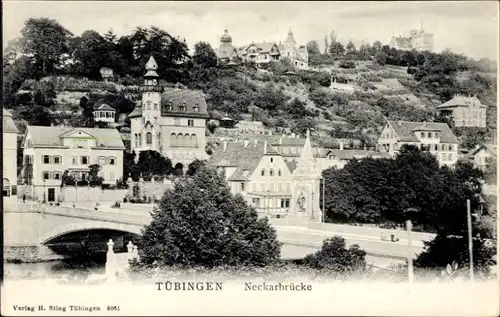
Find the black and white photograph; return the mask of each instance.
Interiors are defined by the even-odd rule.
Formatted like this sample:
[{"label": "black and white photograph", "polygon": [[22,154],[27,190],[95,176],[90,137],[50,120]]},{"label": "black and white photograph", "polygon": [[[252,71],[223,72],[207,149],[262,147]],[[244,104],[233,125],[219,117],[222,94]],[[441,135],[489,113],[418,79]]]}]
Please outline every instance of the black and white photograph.
[{"label": "black and white photograph", "polygon": [[25,1],[2,1],[3,34],[2,117],[3,239],[3,273],[1,289],[1,314],[7,316],[227,316],[231,315],[458,316],[497,316],[500,312],[497,255],[497,126],[499,34],[499,2],[493,1]]}]

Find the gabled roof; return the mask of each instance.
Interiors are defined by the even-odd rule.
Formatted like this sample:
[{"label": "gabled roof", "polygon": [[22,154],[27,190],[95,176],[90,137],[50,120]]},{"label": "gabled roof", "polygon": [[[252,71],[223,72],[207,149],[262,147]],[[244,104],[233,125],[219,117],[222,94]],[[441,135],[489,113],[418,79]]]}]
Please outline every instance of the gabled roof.
[{"label": "gabled roof", "polygon": [[440,142],[445,143],[459,143],[457,138],[446,123],[432,122],[419,122],[397,121],[388,121],[388,123],[392,128],[397,136],[399,141],[410,142],[420,142],[415,133],[416,129],[422,129],[427,128],[432,129],[432,131],[440,131]]},{"label": "gabled roof", "polygon": [[115,109],[108,105],[104,103],[94,108],[94,111],[116,111]]},{"label": "gabled roof", "polygon": [[462,107],[468,107],[469,104],[479,104],[481,108],[486,108],[486,106],[482,104],[476,96],[470,97],[463,96],[459,95],[455,95],[454,98],[453,98],[442,104],[436,107],[439,109],[440,108]]},{"label": "gabled roof", "polygon": [[247,180],[252,174],[257,167],[261,160],[266,155],[279,155],[279,152],[266,142],[264,141],[251,141],[245,146],[245,142],[227,142],[225,151],[222,143],[214,150],[209,162],[209,164],[220,167],[237,167],[236,171],[231,175],[229,175],[229,180],[232,181]]},{"label": "gabled roof", "polygon": [[8,110],[4,109],[3,110],[3,133],[18,133],[19,131],[14,122],[12,115]]},{"label": "gabled roof", "polygon": [[255,45],[259,51],[260,54],[266,54],[270,52],[272,47],[275,45],[279,52],[278,44],[277,46],[274,42],[269,43],[265,42],[267,43],[254,43],[247,46],[245,50],[246,51],[253,45]]},{"label": "gabled roof", "polygon": [[393,78],[383,78],[381,82],[384,85],[390,89],[396,90],[405,89],[405,85],[404,87],[397,79]]},{"label": "gabled roof", "polygon": [[69,134],[73,131],[81,131],[84,133],[95,136],[97,147],[101,147],[121,149],[125,149],[124,145],[118,130],[109,128],[91,128],[57,127],[33,126],[27,126],[27,133],[30,137],[34,147],[42,147],[46,146],[53,147],[63,147],[63,136]]},{"label": "gabled roof", "polygon": [[484,150],[490,154],[490,155],[495,156],[497,152],[493,145],[489,144],[484,144],[479,146],[478,146],[472,150],[467,153],[464,157],[466,159],[473,159],[480,151]]}]

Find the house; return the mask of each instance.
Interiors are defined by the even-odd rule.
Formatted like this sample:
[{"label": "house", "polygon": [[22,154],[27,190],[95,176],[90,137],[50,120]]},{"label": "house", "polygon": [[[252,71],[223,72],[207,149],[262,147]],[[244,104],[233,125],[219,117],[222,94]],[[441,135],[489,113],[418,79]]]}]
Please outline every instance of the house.
[{"label": "house", "polygon": [[456,127],[477,127],[486,128],[486,106],[482,104],[476,96],[471,97],[469,96],[455,95],[452,99],[438,106],[437,107],[437,114],[443,116],[451,117]]},{"label": "house", "polygon": [[290,59],[293,66],[299,69],[305,70],[309,69],[308,61],[309,59],[307,48],[305,45],[298,46],[294,38],[293,33],[290,28],[287,37],[283,44],[279,44],[278,48],[280,52],[280,59],[286,58]]},{"label": "house", "polygon": [[265,43],[252,43],[249,45],[241,48],[237,50],[238,56],[242,58],[245,62],[253,62],[257,64],[266,64],[274,60],[275,61],[279,60],[281,55],[280,54],[278,46],[274,43]]},{"label": "house", "polygon": [[399,36],[393,36],[389,43],[389,48],[394,48],[398,50],[405,50],[428,51],[433,51],[433,41],[434,37],[432,33],[426,32],[425,33],[422,22],[421,27],[419,32],[415,29],[411,30],[409,37],[403,37],[401,33]]},{"label": "house", "polygon": [[11,113],[7,110],[3,108],[3,129],[2,133],[3,147],[2,167],[3,173],[3,197],[4,203],[12,203],[16,202],[17,188],[17,135],[19,131],[15,124]]},{"label": "house", "polygon": [[488,167],[488,165],[492,163],[492,160],[496,160],[497,150],[496,145],[489,144],[485,144],[476,147],[463,156],[462,160],[470,162],[477,168],[484,170]]},{"label": "house", "polygon": [[98,106],[95,107],[93,112],[94,120],[97,122],[113,123],[115,122],[116,110],[110,106],[104,103],[103,103]]},{"label": "house", "polygon": [[156,151],[169,158],[176,169],[187,170],[187,166],[196,159],[203,160],[208,159],[205,149],[206,143],[206,120],[208,119],[207,106],[203,92],[181,88],[165,88],[158,85],[157,65],[152,55],[146,65],[145,83],[141,88],[142,92],[142,101],[129,115],[131,123],[131,148],[138,154],[142,151],[151,150]]},{"label": "house", "polygon": [[267,141],[258,139],[235,142],[225,142],[215,150],[208,163],[223,171],[233,194],[241,194],[248,203],[255,207],[258,212],[267,215],[279,214],[313,221],[321,221],[322,215],[319,205],[319,183],[321,175],[316,166],[308,133],[299,158],[296,162],[286,161],[279,151]]},{"label": "house", "polygon": [[396,121],[388,121],[381,133],[377,141],[377,150],[383,152],[387,152],[394,156],[403,145],[414,145],[421,148],[428,148],[431,154],[435,156],[440,165],[454,165],[458,159],[458,149],[459,141],[447,124],[434,122],[418,122]]},{"label": "house", "polygon": [[125,148],[118,130],[109,128],[95,128],[63,127],[28,126],[23,141],[24,156],[23,161],[23,178],[27,185],[32,185],[32,195],[37,199],[50,202],[59,200],[62,176],[66,170],[78,180],[88,180],[91,165],[98,164],[101,168],[98,175],[103,178],[105,184],[115,184],[117,180],[123,177],[123,152]]},{"label": "house", "polygon": [[100,69],[100,73],[102,78],[106,83],[114,78],[113,71],[111,68],[103,67]]},{"label": "house", "polygon": [[390,154],[386,152],[382,152],[363,150],[346,150],[342,148],[338,149],[330,149],[326,150],[325,161],[325,169],[332,168],[340,169],[344,168],[349,161],[353,159],[374,158],[374,159],[387,158],[387,159],[392,158]]}]

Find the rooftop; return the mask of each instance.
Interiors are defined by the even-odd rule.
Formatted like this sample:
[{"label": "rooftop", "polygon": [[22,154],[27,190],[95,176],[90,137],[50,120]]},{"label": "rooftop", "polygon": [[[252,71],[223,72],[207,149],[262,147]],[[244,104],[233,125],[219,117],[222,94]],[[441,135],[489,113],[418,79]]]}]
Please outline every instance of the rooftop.
[{"label": "rooftop", "polygon": [[3,109],[3,133],[18,133],[19,131],[14,122],[12,114],[7,110],[5,109]]},{"label": "rooftop", "polygon": [[478,104],[481,108],[485,108],[486,106],[482,104],[481,103],[479,99],[475,96],[471,96],[455,95],[453,98],[442,104],[438,106],[437,105],[437,109],[443,108],[460,107],[466,107],[470,105],[471,104]]},{"label": "rooftop", "polygon": [[440,132],[440,142],[445,143],[459,143],[457,138],[446,123],[432,122],[419,122],[397,121],[388,121],[388,123],[393,129],[399,140],[399,141],[412,142],[420,142],[414,132],[417,131],[421,131],[422,129],[426,129],[430,131],[436,131]]}]

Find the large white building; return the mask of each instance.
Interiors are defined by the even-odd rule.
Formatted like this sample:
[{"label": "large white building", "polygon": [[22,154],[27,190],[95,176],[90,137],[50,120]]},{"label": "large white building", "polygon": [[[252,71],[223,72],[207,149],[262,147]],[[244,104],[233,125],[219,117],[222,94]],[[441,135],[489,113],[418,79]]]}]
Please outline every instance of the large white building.
[{"label": "large white building", "polygon": [[17,182],[17,135],[19,131],[16,126],[13,120],[12,115],[9,111],[3,109],[3,135],[2,133],[3,151],[2,163],[3,169],[3,195],[4,203],[15,202],[16,198]]},{"label": "large white building", "polygon": [[308,134],[302,147],[297,161],[286,161],[281,152],[264,139],[258,139],[233,142],[224,142],[216,149],[208,163],[224,171],[233,194],[241,194],[249,204],[255,207],[257,211],[268,215],[277,214],[295,217],[310,221],[321,221],[322,215],[319,202],[320,194],[320,183],[321,173],[316,163]]},{"label": "large white building", "polygon": [[394,156],[398,153],[399,149],[404,145],[414,145],[421,148],[428,148],[430,153],[434,155],[438,161],[440,165],[454,165],[458,159],[458,149],[459,141],[447,124],[434,122],[418,122],[396,121],[388,121],[380,135],[377,141],[377,150],[387,152]]},{"label": "large white building", "polygon": [[294,38],[292,31],[290,29],[287,37],[283,44],[280,44],[278,47],[282,58],[288,58],[296,68],[301,69],[308,70],[308,60],[309,60],[307,48],[305,45],[298,46]]},{"label": "large white building", "polygon": [[432,51],[434,42],[433,43],[434,38],[433,33],[425,32],[422,23],[419,32],[415,29],[410,31],[409,37],[403,37],[402,34],[396,35],[392,37],[389,43],[389,48],[394,48],[400,50],[405,50],[428,51]]},{"label": "large white building", "polygon": [[456,127],[475,127],[486,128],[486,106],[482,104],[476,96],[467,96],[455,95],[453,98],[442,104],[437,107],[437,114],[440,115],[450,117]]},{"label": "large white building", "polygon": [[101,167],[99,174],[107,184],[115,184],[117,180],[123,177],[123,152],[125,148],[119,133],[116,129],[85,128],[73,127],[62,127],[28,126],[23,141],[24,154],[22,175],[31,196],[38,200],[52,202],[59,201],[62,177],[66,170],[78,180],[88,180],[90,165],[97,164]]},{"label": "large white building", "polygon": [[141,151],[152,150],[160,153],[171,160],[173,167],[186,170],[189,163],[196,159],[205,160],[209,157],[205,152],[206,140],[205,134],[206,128],[206,121],[208,117],[206,101],[202,92],[193,90],[172,88],[164,88],[158,84],[157,64],[152,56],[146,65],[145,83],[142,87],[142,101],[129,116],[131,123],[131,148],[138,156]]}]

